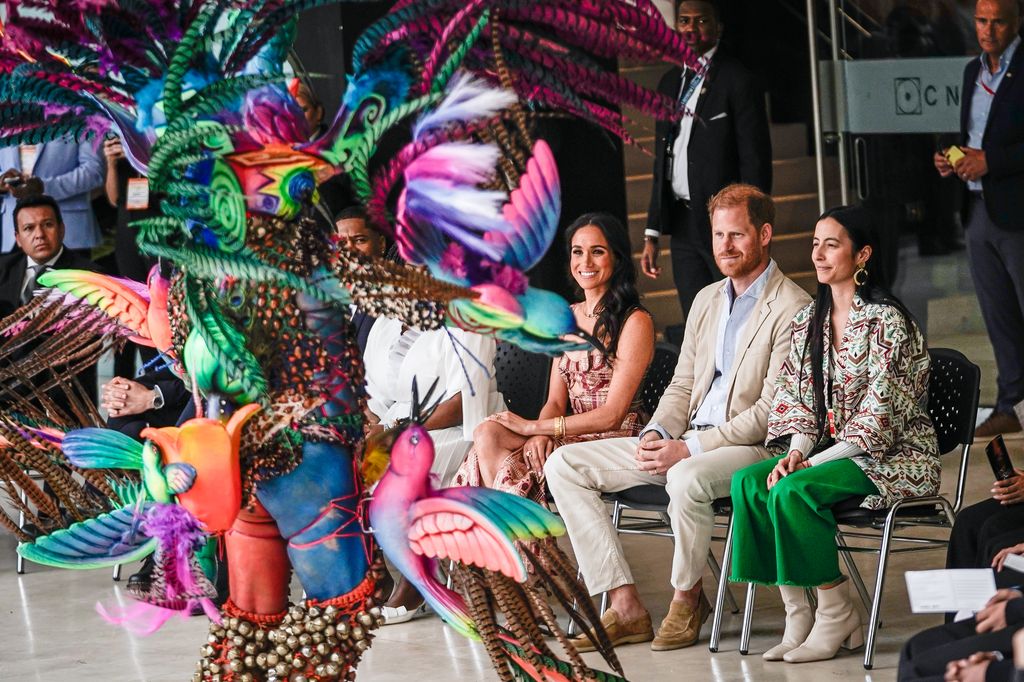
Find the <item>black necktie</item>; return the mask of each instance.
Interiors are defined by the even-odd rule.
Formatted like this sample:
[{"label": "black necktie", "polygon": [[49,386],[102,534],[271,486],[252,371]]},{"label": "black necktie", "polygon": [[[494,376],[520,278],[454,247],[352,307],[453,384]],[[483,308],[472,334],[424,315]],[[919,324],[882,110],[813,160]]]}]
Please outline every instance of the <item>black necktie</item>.
[{"label": "black necktie", "polygon": [[38,278],[49,269],[47,265],[35,265],[28,268],[31,274],[26,283],[21,296],[21,304],[25,306],[33,297],[33,293],[37,286]]}]

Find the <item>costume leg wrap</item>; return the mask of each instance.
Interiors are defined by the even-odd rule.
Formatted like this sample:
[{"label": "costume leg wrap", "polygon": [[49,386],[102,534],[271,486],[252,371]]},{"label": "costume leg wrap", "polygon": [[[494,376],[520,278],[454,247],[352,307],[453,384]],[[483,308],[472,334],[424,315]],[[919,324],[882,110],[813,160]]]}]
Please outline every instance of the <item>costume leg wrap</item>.
[{"label": "costume leg wrap", "polygon": [[275,521],[260,504],[256,504],[252,511],[241,510],[235,522],[226,535],[230,597],[233,604],[244,611],[259,614],[280,614],[287,608],[290,575],[286,541],[282,538]]},{"label": "costume leg wrap", "polygon": [[288,557],[309,598],[324,601],[349,594],[366,579],[369,566],[370,540],[362,530],[357,511],[361,491],[357,488],[353,460],[348,449],[338,444],[322,442],[308,442],[303,445],[302,463],[290,473],[259,484],[257,495],[260,501],[273,516],[282,535],[288,539]]}]

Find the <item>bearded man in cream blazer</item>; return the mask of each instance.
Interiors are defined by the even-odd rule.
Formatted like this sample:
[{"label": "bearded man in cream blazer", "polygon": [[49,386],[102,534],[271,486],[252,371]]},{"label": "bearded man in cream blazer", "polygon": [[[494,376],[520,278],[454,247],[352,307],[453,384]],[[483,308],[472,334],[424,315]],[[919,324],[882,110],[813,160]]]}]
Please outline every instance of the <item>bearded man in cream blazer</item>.
[{"label": "bearded man in cream blazer", "polygon": [[[774,381],[789,352],[791,319],[811,298],[782,273],[769,254],[775,210],[772,198],[753,186],[736,183],[723,189],[709,201],[714,258],[725,279],[700,290],[688,317],[678,365],[652,419],[639,438],[619,438],[563,446],[552,453],[545,466],[546,481],[566,525],[580,567],[591,594],[609,592],[610,606],[601,619],[614,644],[650,641],[657,652],[694,644],[711,609],[702,589],[702,577],[713,528],[712,500],[729,495],[732,473],[764,458],[768,415],[774,392]],[[676,593],[655,637],[649,612],[640,600],[620,543],[600,495],[646,484],[666,486],[674,543],[671,581]],[[573,641],[579,650],[594,648],[585,634]]]}]

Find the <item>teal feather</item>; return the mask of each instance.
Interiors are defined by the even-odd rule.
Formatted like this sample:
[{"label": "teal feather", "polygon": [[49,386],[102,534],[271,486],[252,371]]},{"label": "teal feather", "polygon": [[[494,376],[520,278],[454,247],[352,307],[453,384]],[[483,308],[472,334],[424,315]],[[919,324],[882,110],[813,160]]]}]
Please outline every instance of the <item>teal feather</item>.
[{"label": "teal feather", "polygon": [[144,536],[139,528],[138,520],[154,502],[146,502],[138,507],[134,505],[126,506],[103,515],[74,524],[68,529],[56,531],[33,542],[20,544],[17,550],[19,555],[35,563],[66,569],[88,569],[103,568],[143,559],[157,549],[157,540]]},{"label": "teal feather", "polygon": [[143,447],[141,443],[115,430],[103,428],[86,428],[68,432],[64,437],[61,446],[62,451],[72,464],[83,469],[95,469],[99,468],[114,469],[142,470],[143,466],[142,453]]}]

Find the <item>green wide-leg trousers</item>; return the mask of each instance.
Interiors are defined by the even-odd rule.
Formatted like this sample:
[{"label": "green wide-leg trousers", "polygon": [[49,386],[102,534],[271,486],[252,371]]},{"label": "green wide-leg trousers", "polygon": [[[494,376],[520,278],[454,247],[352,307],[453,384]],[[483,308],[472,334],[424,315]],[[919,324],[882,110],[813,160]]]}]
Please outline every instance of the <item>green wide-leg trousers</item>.
[{"label": "green wide-leg trousers", "polygon": [[840,459],[799,470],[783,478],[769,490],[767,486],[767,478],[781,456],[751,465],[737,472],[732,478],[731,493],[733,508],[733,544],[731,581],[814,587],[833,583],[841,578],[835,534],[837,526],[831,510],[833,505],[850,497],[878,494],[878,489],[851,459]]}]

